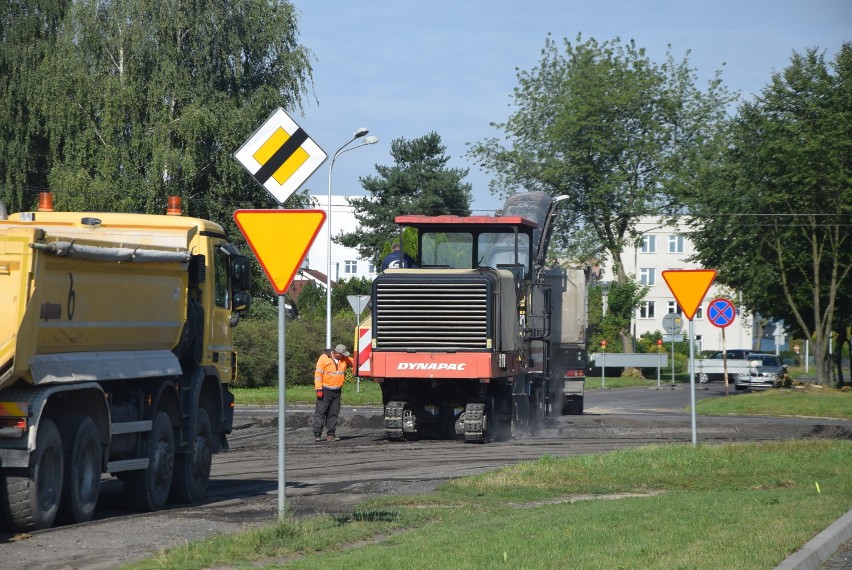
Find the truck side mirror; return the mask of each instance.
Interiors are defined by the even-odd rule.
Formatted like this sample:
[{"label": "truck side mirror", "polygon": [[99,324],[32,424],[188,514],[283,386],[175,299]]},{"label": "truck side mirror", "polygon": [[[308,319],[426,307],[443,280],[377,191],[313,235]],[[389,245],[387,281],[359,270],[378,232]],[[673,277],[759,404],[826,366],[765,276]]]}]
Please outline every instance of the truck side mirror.
[{"label": "truck side mirror", "polygon": [[250,289],[251,281],[251,264],[247,257],[239,255],[234,255],[230,257],[231,263],[231,276],[233,289],[237,291],[246,291]]},{"label": "truck side mirror", "polygon": [[234,292],[233,297],[233,303],[232,310],[236,312],[241,312],[246,311],[250,308],[251,302],[251,296],[247,291],[239,290]]}]

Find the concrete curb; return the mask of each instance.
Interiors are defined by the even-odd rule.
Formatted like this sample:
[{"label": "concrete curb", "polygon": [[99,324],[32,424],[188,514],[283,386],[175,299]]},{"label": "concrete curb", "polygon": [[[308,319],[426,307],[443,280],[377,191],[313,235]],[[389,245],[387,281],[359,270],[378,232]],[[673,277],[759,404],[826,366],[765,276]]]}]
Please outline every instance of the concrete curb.
[{"label": "concrete curb", "polygon": [[817,570],[823,563],[831,558],[840,547],[852,538],[852,509],[841,517],[807,543],[798,551],[783,561],[773,570]]}]

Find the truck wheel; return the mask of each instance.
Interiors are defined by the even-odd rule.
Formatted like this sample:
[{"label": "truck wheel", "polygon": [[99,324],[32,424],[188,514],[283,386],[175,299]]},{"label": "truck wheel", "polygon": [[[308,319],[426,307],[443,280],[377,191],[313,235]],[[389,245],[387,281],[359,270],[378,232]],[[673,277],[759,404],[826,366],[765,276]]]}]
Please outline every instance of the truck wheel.
[{"label": "truck wheel", "polygon": [[197,409],[195,436],[191,453],[177,456],[175,462],[174,480],[172,486],[171,498],[176,502],[192,504],[196,504],[204,499],[210,476],[212,460],[212,430],[208,413],[203,409]]},{"label": "truck wheel", "polygon": [[92,419],[87,416],[76,416],[64,419],[61,423],[65,467],[62,499],[60,505],[59,517],[63,522],[76,523],[89,521],[92,517],[98,500],[101,479],[102,451],[99,433]]},{"label": "truck wheel", "polygon": [[123,476],[125,491],[131,505],[140,510],[153,511],[160,510],[166,504],[170,490],[174,472],[174,436],[169,416],[164,412],[160,411],[155,415],[148,441],[148,453],[149,465],[146,470],[130,471]]},{"label": "truck wheel", "polygon": [[10,469],[3,472],[0,503],[7,530],[22,532],[49,528],[53,523],[59,508],[63,479],[63,460],[62,443],[58,429],[53,421],[43,417],[39,424],[36,440],[36,446],[30,457],[29,468],[18,470]]}]

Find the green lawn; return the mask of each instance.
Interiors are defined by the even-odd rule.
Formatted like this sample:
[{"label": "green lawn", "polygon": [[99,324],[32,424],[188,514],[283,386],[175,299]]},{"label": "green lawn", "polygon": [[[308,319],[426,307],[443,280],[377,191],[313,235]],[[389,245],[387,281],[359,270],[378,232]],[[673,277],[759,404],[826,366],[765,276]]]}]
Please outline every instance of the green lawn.
[{"label": "green lawn", "polygon": [[[268,568],[284,565],[296,568],[484,568],[488,567],[600,569],[621,568],[772,568],[852,507],[852,479],[848,478],[852,457],[852,440],[811,440],[790,442],[691,446],[683,444],[654,446],[564,458],[549,457],[446,483],[430,496],[388,497],[368,502],[346,515],[284,521],[261,529],[191,543],[130,566],[134,568],[198,569],[218,566]],[[699,412],[710,414],[815,415],[850,419],[852,393],[825,389],[777,390],[699,402]],[[364,399],[378,395],[378,387],[371,382],[361,384]],[[345,400],[360,393],[347,386]],[[237,401],[250,399],[239,390]],[[302,396],[313,397],[309,386]]]},{"label": "green lawn", "polygon": [[327,569],[376,568],[545,568],[599,569],[622,568],[772,568],[852,507],[852,483],[847,472],[852,460],[852,441],[809,440],[795,442],[690,446],[682,444],[656,446],[556,459],[545,455],[538,460],[447,483],[430,496],[388,497],[363,504],[350,514],[291,520],[232,536],[217,537],[173,549],[130,567],[184,569],[228,567],[276,568],[285,563],[287,567]]}]

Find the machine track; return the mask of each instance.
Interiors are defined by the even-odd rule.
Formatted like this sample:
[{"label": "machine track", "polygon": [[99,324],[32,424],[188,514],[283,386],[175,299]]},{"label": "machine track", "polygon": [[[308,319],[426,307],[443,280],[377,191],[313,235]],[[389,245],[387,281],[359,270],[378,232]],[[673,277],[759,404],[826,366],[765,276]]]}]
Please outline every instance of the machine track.
[{"label": "machine track", "polygon": [[466,442],[479,443],[486,441],[487,431],[486,426],[487,422],[486,405],[481,403],[472,403],[466,405],[464,416],[464,438]]},{"label": "machine track", "polygon": [[405,408],[405,402],[396,401],[392,401],[385,406],[384,419],[385,437],[391,441],[404,441],[403,422],[403,415]]}]

